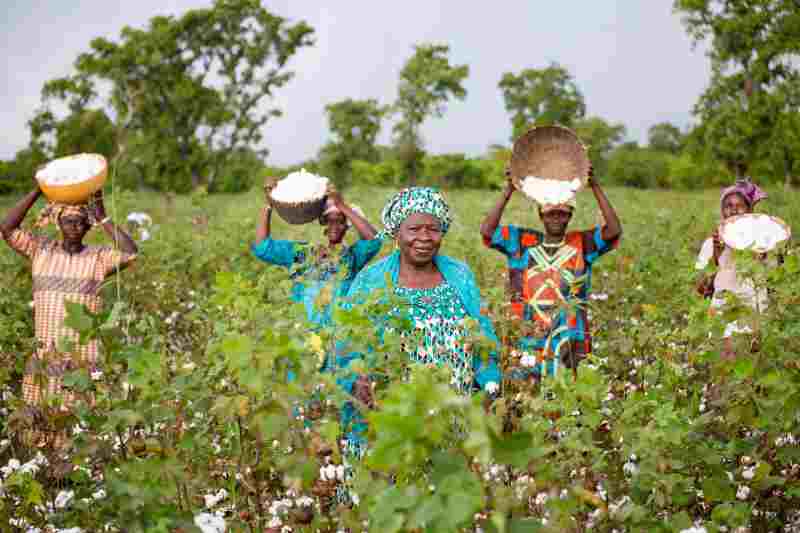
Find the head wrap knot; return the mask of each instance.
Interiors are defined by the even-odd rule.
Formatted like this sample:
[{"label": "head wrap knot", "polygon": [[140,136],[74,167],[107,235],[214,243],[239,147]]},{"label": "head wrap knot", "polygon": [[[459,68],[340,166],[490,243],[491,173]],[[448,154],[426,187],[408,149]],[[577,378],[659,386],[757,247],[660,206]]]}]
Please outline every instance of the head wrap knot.
[{"label": "head wrap knot", "polygon": [[763,199],[767,198],[767,194],[763,190],[753,183],[747,178],[736,180],[735,184],[724,189],[721,194],[720,202],[721,209],[727,196],[736,193],[742,196],[750,208],[754,207],[756,203]]},{"label": "head wrap knot", "polygon": [[60,218],[66,216],[80,216],[84,218],[91,224],[93,224],[93,219],[87,205],[83,204],[79,205],[70,205],[53,202],[50,202],[40,213],[35,223],[35,227],[40,228],[44,227],[50,224],[58,225]]},{"label": "head wrap knot", "polygon": [[390,237],[395,237],[402,223],[410,216],[414,214],[428,214],[438,219],[441,225],[442,235],[446,234],[452,222],[452,216],[448,205],[443,196],[437,189],[429,187],[410,187],[399,192],[392,197],[383,209],[381,217],[385,229],[379,233],[379,237],[384,239]]}]

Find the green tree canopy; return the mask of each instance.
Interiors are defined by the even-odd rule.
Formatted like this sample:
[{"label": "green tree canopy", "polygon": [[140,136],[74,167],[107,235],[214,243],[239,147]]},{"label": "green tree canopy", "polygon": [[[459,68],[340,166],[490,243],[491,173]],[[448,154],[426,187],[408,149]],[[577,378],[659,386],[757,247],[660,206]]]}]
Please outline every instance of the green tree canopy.
[{"label": "green tree canopy", "polygon": [[[795,104],[780,95],[792,91],[788,88],[800,83],[796,59],[800,53],[800,6],[796,0],[676,0],[673,7],[681,15],[688,32],[695,41],[709,41],[713,80],[695,108],[695,113],[702,119],[707,148],[738,175],[744,173],[768,153],[792,151],[791,132],[780,132],[782,127],[791,127],[792,121],[789,116],[800,111]],[[787,183],[791,176],[790,172],[786,174]]]},{"label": "green tree canopy", "polygon": [[653,125],[648,131],[648,145],[651,149],[676,154],[680,151],[683,145],[683,135],[678,127],[668,122],[664,122]]},{"label": "green tree canopy", "polygon": [[345,184],[349,181],[352,161],[357,160],[372,162],[376,162],[379,156],[375,143],[382,126],[382,122],[387,110],[374,99],[362,100],[348,99],[328,105],[325,108],[328,118],[329,128],[333,137],[331,141],[322,148],[320,155],[320,162],[324,172],[335,179],[340,186]]},{"label": "green tree canopy", "polygon": [[511,115],[513,129],[512,141],[537,124],[559,124],[570,127],[577,120],[583,118],[586,112],[584,98],[569,72],[556,62],[543,69],[527,69],[517,74],[509,72],[505,73],[499,83],[505,103],[506,109]]},{"label": "green tree canopy", "polygon": [[[49,82],[42,91],[45,98],[65,101],[74,114],[99,98],[96,86],[110,83],[110,96],[103,102],[116,118],[118,141],[130,158],[128,162],[146,169],[144,175],[148,186],[183,191],[204,180],[212,191],[230,156],[247,148],[264,157],[266,150],[259,147],[263,126],[281,111],[264,103],[293,77],[286,65],[299,48],[312,44],[312,29],[303,22],[292,24],[264,9],[258,0],[216,0],[211,8],[191,10],[180,17],[162,16],[153,18],[145,29],[124,28],[117,42],[101,38],[91,41],[91,50],[77,57],[74,75]],[[133,150],[132,147],[149,146],[148,150]]]},{"label": "green tree canopy", "polygon": [[420,127],[428,117],[442,117],[446,109],[447,102],[452,98],[463,100],[466,96],[466,89],[462,86],[469,73],[469,67],[465,65],[451,65],[449,58],[450,46],[438,44],[422,44],[414,47],[414,54],[406,63],[401,71],[397,100],[393,107],[395,112],[400,114],[400,120],[394,125],[395,142],[399,155],[410,180],[415,180],[421,168],[421,163],[424,153]]},{"label": "green tree canopy", "polygon": [[589,117],[575,121],[573,126],[577,134],[582,141],[587,144],[589,156],[594,168],[595,175],[604,176],[607,171],[609,154],[625,137],[626,129],[624,125],[610,123],[599,117]]}]

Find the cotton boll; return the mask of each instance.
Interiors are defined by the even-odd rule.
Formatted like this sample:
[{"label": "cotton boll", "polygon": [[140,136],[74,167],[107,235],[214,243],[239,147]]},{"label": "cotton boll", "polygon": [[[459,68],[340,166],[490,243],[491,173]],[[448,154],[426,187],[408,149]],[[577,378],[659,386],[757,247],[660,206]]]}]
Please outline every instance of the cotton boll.
[{"label": "cotton boll", "polygon": [[55,507],[58,509],[62,509],[68,506],[71,501],[73,500],[74,496],[74,491],[61,491],[57,496],[55,500]]},{"label": "cotton boll", "polygon": [[318,199],[324,196],[327,190],[329,179],[324,177],[316,175],[307,171],[304,168],[299,171],[291,173],[283,179],[279,181],[270,193],[273,199],[280,202],[289,203],[298,203]]},{"label": "cotton boll", "polygon": [[522,181],[522,192],[530,198],[543,205],[561,204],[567,202],[573,198],[576,192],[580,188],[582,181],[576,178],[570,181],[555,180],[533,176],[527,176]]},{"label": "cotton boll", "polygon": [[54,185],[59,186],[77,184],[85,181],[95,176],[101,172],[105,166],[105,160],[101,156],[94,154],[79,154],[79,155],[60,158],[52,161],[40,169],[36,174],[36,179],[48,185]]},{"label": "cotton boll", "polygon": [[224,533],[226,528],[225,520],[210,513],[202,513],[195,516],[194,521],[195,525],[204,533]]},{"label": "cotton boll", "polygon": [[722,239],[733,248],[743,250],[751,250],[762,253],[774,249],[776,245],[788,239],[790,235],[784,226],[772,218],[766,215],[745,215],[723,225]]}]

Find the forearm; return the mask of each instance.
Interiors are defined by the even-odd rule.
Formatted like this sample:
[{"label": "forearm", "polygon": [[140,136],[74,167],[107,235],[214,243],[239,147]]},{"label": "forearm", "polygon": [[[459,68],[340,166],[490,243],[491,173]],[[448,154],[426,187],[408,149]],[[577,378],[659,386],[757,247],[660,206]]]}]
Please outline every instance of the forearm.
[{"label": "forearm", "polygon": [[596,200],[606,223],[602,230],[602,234],[603,240],[608,241],[616,239],[622,234],[622,230],[621,223],[616,212],[599,184],[593,181],[591,187]]},{"label": "forearm", "polygon": [[353,225],[361,238],[362,239],[369,240],[374,239],[377,234],[376,230],[367,219],[362,216],[346,204],[342,202],[341,204],[337,206],[338,208]]},{"label": "forearm", "polygon": [[272,207],[266,207],[261,210],[261,215],[258,222],[256,230],[256,243],[259,243],[268,238],[271,232],[271,221]]},{"label": "forearm", "polygon": [[506,206],[511,197],[513,190],[509,188],[504,191],[503,194],[494,207],[485,218],[480,227],[481,236],[486,240],[491,240],[499,224]]},{"label": "forearm", "polygon": [[4,237],[19,228],[29,211],[41,195],[41,191],[38,187],[30,192],[24,197],[10,210],[0,226],[0,233]]},{"label": "forearm", "polygon": [[115,246],[125,253],[134,255],[138,253],[138,248],[134,240],[124,231],[109,220],[101,225],[104,231],[111,239]]}]

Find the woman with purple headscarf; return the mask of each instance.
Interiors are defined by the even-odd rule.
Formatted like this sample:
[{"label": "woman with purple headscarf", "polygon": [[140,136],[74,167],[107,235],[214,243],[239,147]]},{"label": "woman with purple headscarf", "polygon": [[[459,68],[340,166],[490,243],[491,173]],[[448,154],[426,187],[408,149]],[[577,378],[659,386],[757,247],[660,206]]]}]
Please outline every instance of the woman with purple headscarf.
[{"label": "woman with purple headscarf", "polygon": [[[736,272],[733,251],[722,241],[717,228],[703,244],[696,262],[696,269],[705,270],[711,262],[716,270],[699,278],[696,291],[706,298],[712,298],[712,306],[718,308],[724,306],[726,293],[732,293],[744,303],[757,310],[763,310],[767,303],[767,290],[757,290],[749,280],[739,278]],[[731,217],[753,212],[754,205],[768,196],[764,191],[747,179],[739,179],[735,184],[724,189],[720,197],[721,217],[723,221]],[[734,321],[725,328],[723,357],[734,357],[731,338],[734,333],[750,333],[749,328],[740,326]]]}]

